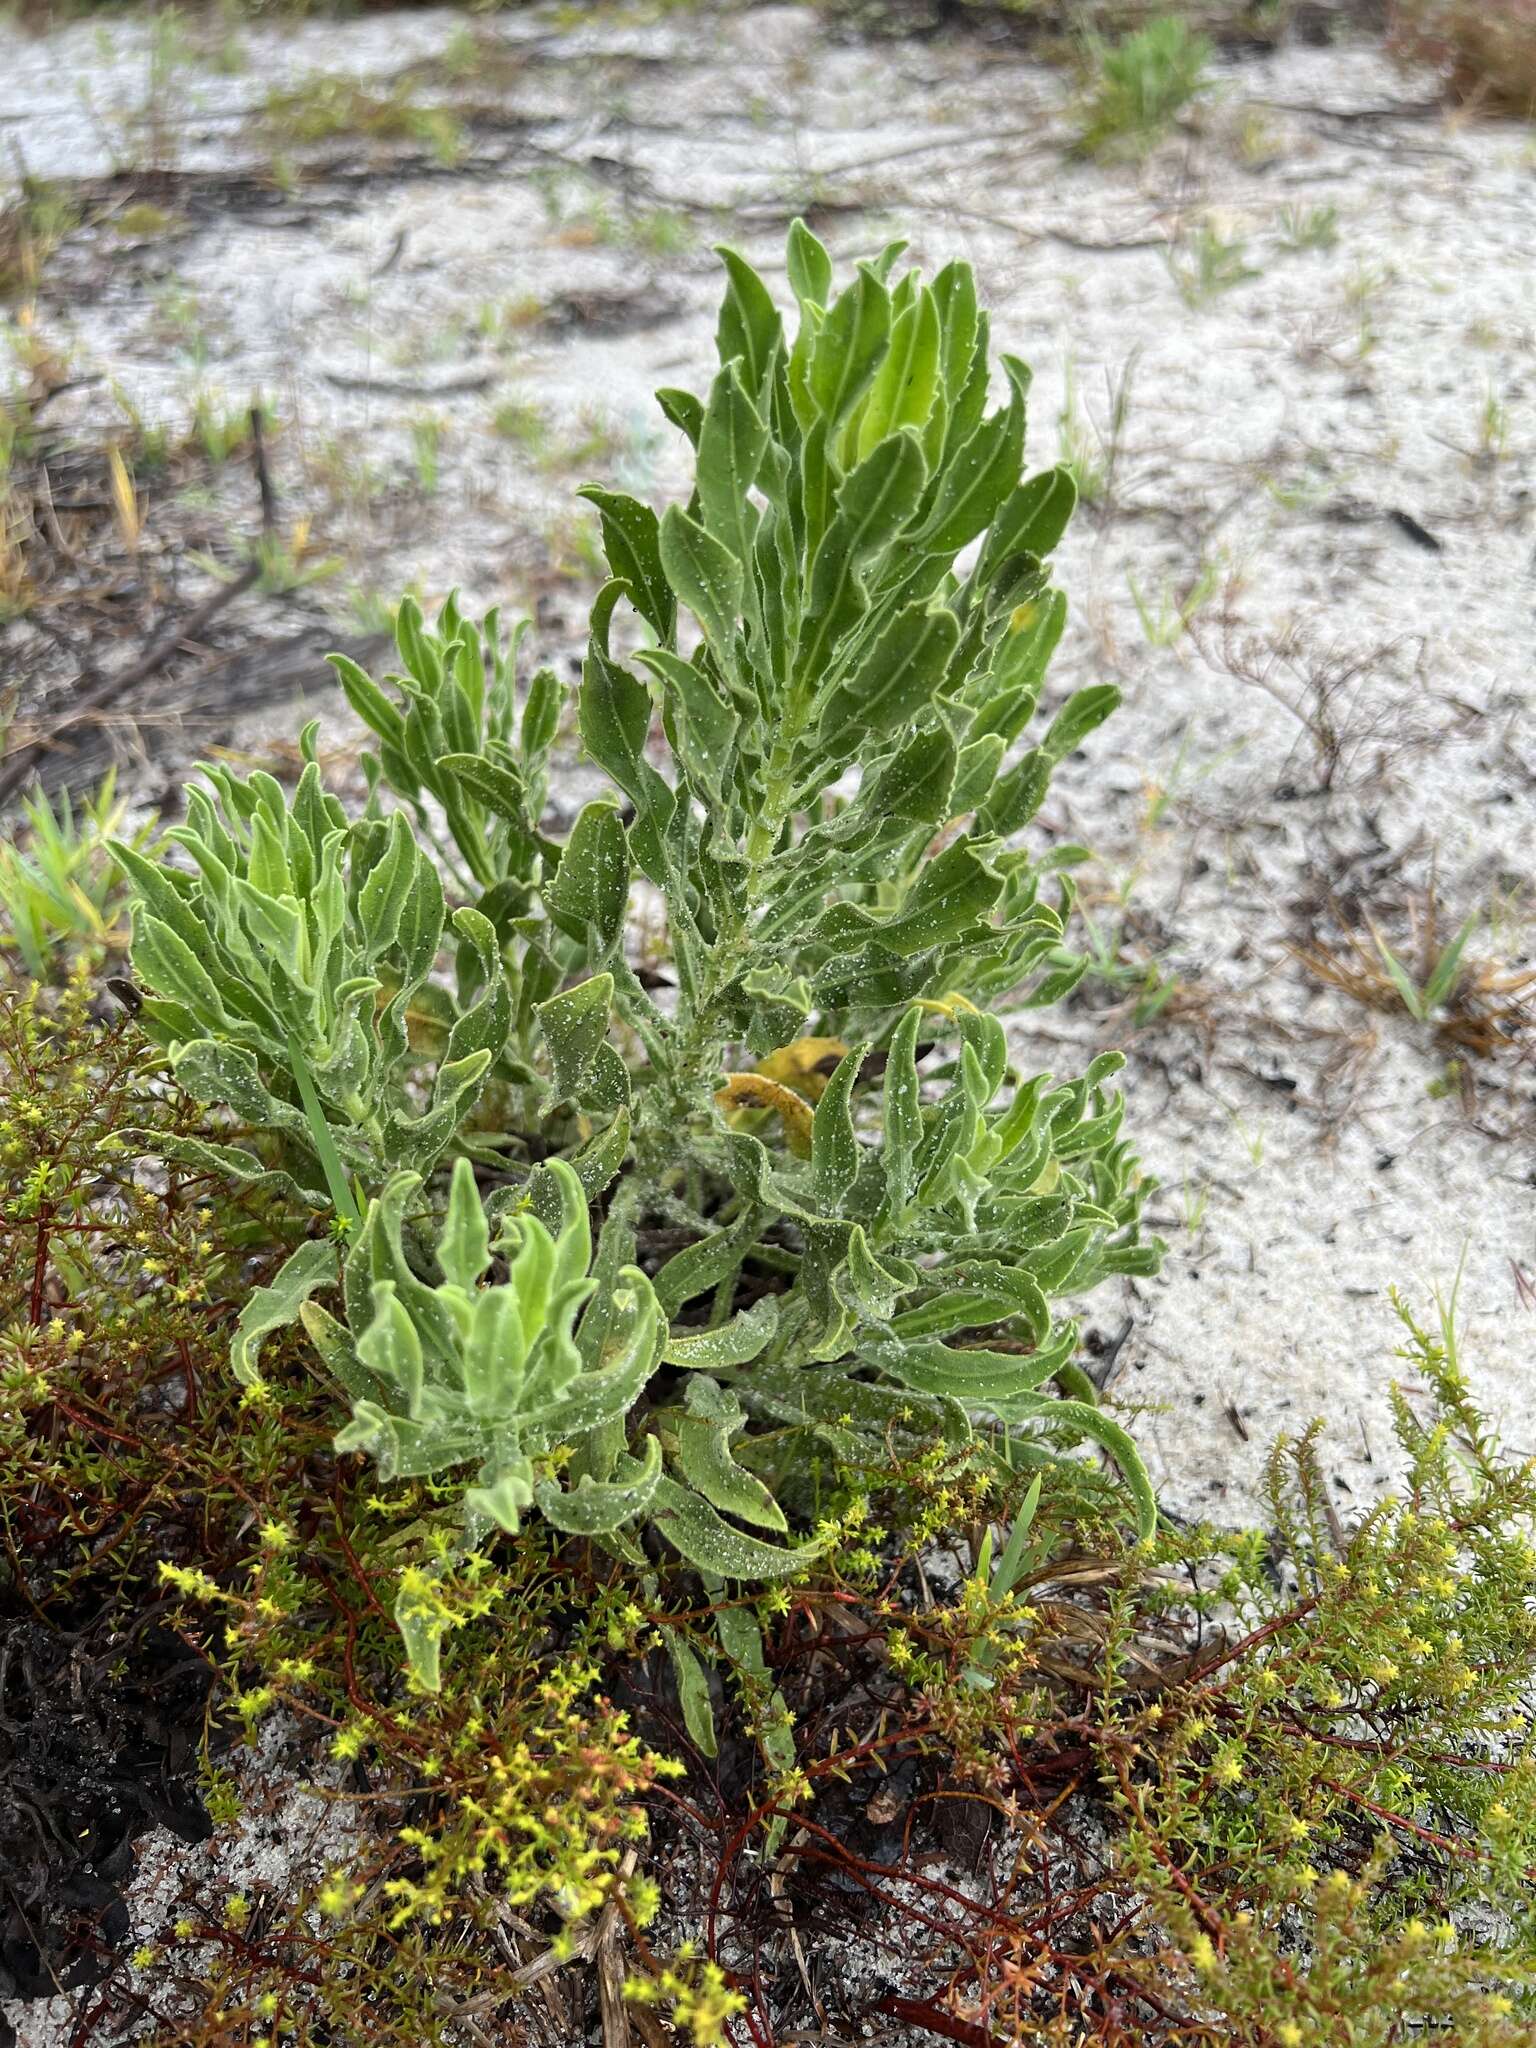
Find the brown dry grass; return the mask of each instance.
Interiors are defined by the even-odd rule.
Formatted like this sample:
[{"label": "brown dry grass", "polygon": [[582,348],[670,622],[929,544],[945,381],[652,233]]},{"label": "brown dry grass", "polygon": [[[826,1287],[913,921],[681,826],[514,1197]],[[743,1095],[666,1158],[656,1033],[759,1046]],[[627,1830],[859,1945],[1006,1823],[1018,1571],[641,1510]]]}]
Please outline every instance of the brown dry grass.
[{"label": "brown dry grass", "polygon": [[1451,89],[1470,106],[1527,119],[1536,117],[1536,0],[1397,0],[1392,21],[1392,46],[1405,57],[1434,64],[1446,72]]},{"label": "brown dry grass", "polygon": [[[1454,1083],[1470,1115],[1480,1094],[1479,1079],[1511,1093],[1521,1124],[1527,1115],[1528,1089],[1515,1082],[1516,1069],[1528,1069],[1536,1043],[1536,967],[1486,958],[1466,958],[1445,996],[1426,1021],[1447,1061],[1447,1079]],[[1363,931],[1350,924],[1335,907],[1335,935],[1292,946],[1294,956],[1314,979],[1339,990],[1370,1011],[1401,1014],[1404,1000],[1385,964],[1382,935],[1368,916]],[[1443,919],[1432,886],[1412,896],[1396,921],[1400,960],[1418,988],[1426,988],[1455,930]]]}]

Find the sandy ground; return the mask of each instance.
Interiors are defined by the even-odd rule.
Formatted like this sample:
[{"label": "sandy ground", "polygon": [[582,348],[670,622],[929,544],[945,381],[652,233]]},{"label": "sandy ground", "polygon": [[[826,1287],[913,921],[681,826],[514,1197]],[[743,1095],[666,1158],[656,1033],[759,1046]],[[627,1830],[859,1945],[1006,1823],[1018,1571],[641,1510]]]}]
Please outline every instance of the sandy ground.
[{"label": "sandy ground", "polygon": [[[228,76],[188,59],[156,102],[156,147],[174,158],[184,224],[172,234],[65,250],[35,318],[102,382],[60,395],[50,418],[101,435],[117,384],[148,417],[184,420],[198,390],[271,396],[282,501],[345,566],[289,603],[338,623],[404,586],[537,611],[542,657],[577,651],[586,571],[572,488],[591,472],[664,495],[682,471],[649,392],[707,375],[717,274],[707,245],[724,234],[780,279],[783,225],[805,207],[843,259],[905,232],[925,265],[968,256],[993,311],[995,341],[1034,364],[1033,457],[1078,456],[1094,488],[1058,559],[1074,612],[1051,688],[1114,679],[1126,706],[1059,778],[1042,827],[1096,851],[1080,877],[1103,964],[1063,1015],[1017,1029],[1021,1058],[1067,1072],[1106,1043],[1129,1049],[1129,1127],[1163,1185],[1151,1208],[1170,1246],[1164,1274],[1083,1305],[1114,1394],[1131,1404],[1169,1509],[1228,1522],[1262,1513],[1262,1463],[1275,1434],[1323,1414],[1340,1512],[1362,1509],[1393,1483],[1394,1285],[1421,1307],[1457,1282],[1464,1364],[1515,1449],[1536,1450],[1530,1359],[1536,1311],[1536,1128],[1529,1012],[1493,1057],[1467,1057],[1430,1024],[1327,985],[1301,954],[1372,957],[1371,927],[1409,956],[1432,900],[1442,941],[1475,916],[1465,958],[1483,975],[1533,965],[1536,740],[1533,736],[1536,152],[1528,129],[1457,122],[1432,109],[1432,88],[1365,50],[1296,50],[1221,64],[1201,113],[1141,164],[1074,159],[1071,80],[981,41],[839,42],[812,11],[780,9],[557,28],[536,13],[476,18],[480,55],[468,71],[454,9],[242,34],[247,68]],[[39,176],[104,175],[143,141],[149,42],[127,25],[33,41],[4,30],[1,120]],[[467,118],[467,153],[451,172],[411,143],[288,146],[298,180],[284,205],[221,206],[220,182],[271,164],[273,140],[248,118],[272,80],[324,69],[384,81],[414,64],[423,104],[455,104]],[[235,728],[210,719],[177,742],[262,751],[297,724],[287,704]],[[39,642],[12,628],[12,654],[42,687],[58,681]],[[249,479],[218,485],[233,531],[250,529]],[[350,737],[343,710],[316,680],[329,738]]]},{"label": "sandy ground", "polygon": [[[164,1828],[152,1829],[134,1845],[134,1873],[126,1894],[132,1923],[130,1940],[135,1957],[104,2002],[111,2011],[95,2017],[92,1990],[27,2001],[0,2001],[0,2017],[10,2020],[18,2048],[114,2048],[139,2036],[131,2016],[135,1999],[151,2001],[162,2013],[173,2005],[164,1980],[164,1957],[171,1951],[179,1985],[207,1984],[224,1960],[217,1943],[173,1941],[174,1926],[190,1909],[216,1922],[232,1897],[258,1908],[267,1899],[287,1900],[302,1886],[316,1886],[332,1873],[347,1870],[362,1831],[357,1807],[336,1791],[344,1768],[327,1763],[317,1777],[312,1740],[281,1714],[265,1722],[251,1748],[232,1755],[228,1787],[241,1803],[238,1823],[219,1826],[205,1843],[189,1846]],[[316,1913],[309,1924],[316,1931],[324,1924]]]}]

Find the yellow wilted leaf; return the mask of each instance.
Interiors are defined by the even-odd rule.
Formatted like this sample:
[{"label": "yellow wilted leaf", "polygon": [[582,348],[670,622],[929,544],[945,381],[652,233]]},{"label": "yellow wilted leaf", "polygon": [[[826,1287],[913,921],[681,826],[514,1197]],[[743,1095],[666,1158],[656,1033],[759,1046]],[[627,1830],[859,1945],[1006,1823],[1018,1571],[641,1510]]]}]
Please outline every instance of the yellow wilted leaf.
[{"label": "yellow wilted leaf", "polygon": [[813,1103],[819,1100],[838,1062],[847,1051],[847,1045],[840,1039],[824,1037],[805,1037],[778,1049],[759,1062],[755,1072],[792,1088]]},{"label": "yellow wilted leaf", "polygon": [[133,551],[137,548],[143,529],[143,520],[131,473],[119,447],[115,445],[107,451],[111,494],[118,525],[126,545]]},{"label": "yellow wilted leaf", "polygon": [[716,1096],[716,1102],[726,1113],[761,1110],[772,1111],[779,1116],[790,1151],[802,1158],[810,1157],[813,1113],[811,1105],[792,1089],[761,1073],[730,1075]]}]

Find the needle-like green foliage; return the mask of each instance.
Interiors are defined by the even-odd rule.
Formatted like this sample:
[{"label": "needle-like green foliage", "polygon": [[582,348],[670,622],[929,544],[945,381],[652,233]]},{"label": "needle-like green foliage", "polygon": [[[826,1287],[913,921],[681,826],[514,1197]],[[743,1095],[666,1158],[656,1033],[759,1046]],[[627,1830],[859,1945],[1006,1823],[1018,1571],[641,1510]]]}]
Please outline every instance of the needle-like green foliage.
[{"label": "needle-like green foliage", "polygon": [[[107,855],[108,840],[121,828],[127,805],[116,795],[116,771],[109,771],[97,791],[77,806],[65,790],[52,800],[41,788],[21,802],[25,828],[19,842],[0,836],[0,964],[12,948],[25,974],[38,982],[47,979],[61,954],[74,946],[100,956],[123,944],[125,937],[122,877]],[[142,848],[152,836],[152,825],[135,834],[134,845]]]}]

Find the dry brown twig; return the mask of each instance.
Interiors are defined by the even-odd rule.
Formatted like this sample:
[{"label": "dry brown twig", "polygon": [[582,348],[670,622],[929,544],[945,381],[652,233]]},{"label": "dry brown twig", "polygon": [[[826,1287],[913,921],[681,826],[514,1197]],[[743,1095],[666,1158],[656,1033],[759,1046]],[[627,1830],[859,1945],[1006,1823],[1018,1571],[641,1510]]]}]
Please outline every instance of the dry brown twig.
[{"label": "dry brown twig", "polygon": [[[1436,745],[1445,737],[1446,725],[1426,720],[1420,707],[1431,698],[1427,668],[1428,644],[1424,637],[1408,635],[1361,649],[1315,642],[1300,621],[1279,633],[1245,630],[1230,615],[1221,621],[1220,637],[1196,621],[1188,627],[1190,637],[1207,666],[1269,696],[1297,721],[1311,747],[1319,791],[1329,792],[1349,782],[1384,779],[1391,765],[1407,754]],[[1276,791],[1295,793],[1283,769]],[[1300,740],[1284,764],[1287,770],[1300,752]]]}]

